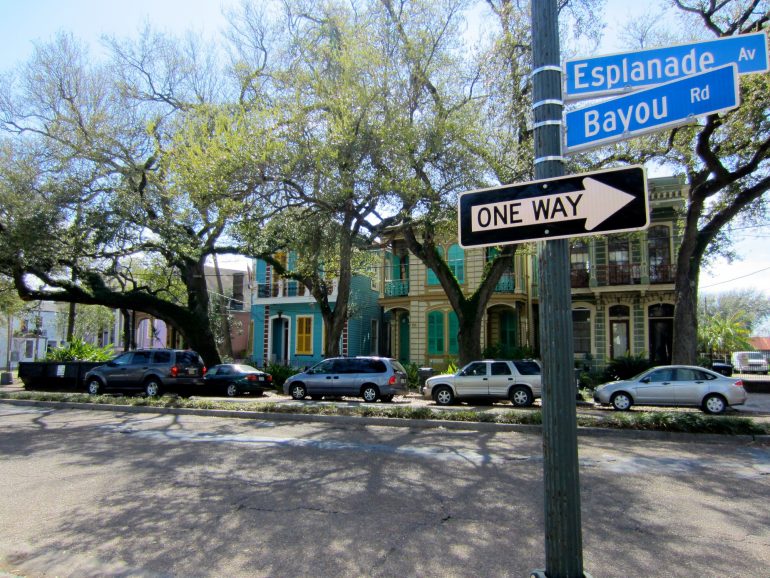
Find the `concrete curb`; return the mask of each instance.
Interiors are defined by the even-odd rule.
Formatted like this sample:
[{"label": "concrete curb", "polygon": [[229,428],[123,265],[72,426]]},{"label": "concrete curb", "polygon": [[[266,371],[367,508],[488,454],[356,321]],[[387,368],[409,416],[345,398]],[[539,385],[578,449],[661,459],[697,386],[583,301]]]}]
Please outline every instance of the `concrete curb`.
[{"label": "concrete curb", "polygon": [[[542,425],[511,424],[484,422],[467,422],[433,419],[419,419],[323,415],[315,414],[196,409],[88,403],[0,399],[0,403],[17,406],[46,407],[57,409],[71,409],[101,411],[112,411],[118,413],[152,413],[157,414],[206,416],[210,417],[263,420],[268,421],[329,423],[362,426],[374,426],[458,430],[484,432],[513,432],[541,435]],[[648,439],[653,440],[691,443],[728,444],[770,444],[770,435],[736,435],[706,434],[609,428],[578,427],[578,437],[614,437]]]}]

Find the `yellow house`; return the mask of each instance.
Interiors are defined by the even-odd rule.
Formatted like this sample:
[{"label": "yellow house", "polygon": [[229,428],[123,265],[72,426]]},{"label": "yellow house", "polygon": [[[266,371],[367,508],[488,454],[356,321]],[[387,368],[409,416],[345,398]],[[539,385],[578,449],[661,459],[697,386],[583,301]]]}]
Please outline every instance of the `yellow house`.
[{"label": "yellow house", "polygon": [[[574,353],[576,362],[596,368],[603,367],[610,359],[627,355],[645,354],[657,363],[670,362],[673,323],[675,258],[679,235],[679,213],[684,206],[685,183],[677,177],[649,179],[651,223],[647,230],[640,232],[577,238],[570,245]],[[384,256],[379,303],[383,306],[387,353],[401,360],[442,369],[457,356],[457,319],[436,277],[419,259],[408,253],[404,240],[395,235],[387,241]],[[535,245],[522,243],[487,305],[482,324],[481,349],[493,354],[531,350],[536,356],[539,348],[538,270]],[[453,238],[440,246],[441,254],[468,295],[478,286],[485,263],[493,254],[494,248],[462,249]]]}]

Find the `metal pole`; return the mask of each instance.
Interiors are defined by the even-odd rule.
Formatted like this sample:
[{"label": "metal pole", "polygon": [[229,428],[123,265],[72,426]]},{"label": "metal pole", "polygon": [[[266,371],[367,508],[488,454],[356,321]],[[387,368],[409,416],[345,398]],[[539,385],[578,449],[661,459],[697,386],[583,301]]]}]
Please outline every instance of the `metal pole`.
[{"label": "metal pole", "polygon": [[[539,297],[540,331],[540,346],[543,363],[543,430],[546,576],[550,578],[583,578],[581,523],[574,370],[568,240],[562,239],[538,243],[540,272]],[[562,96],[557,6],[557,0],[532,0],[533,92],[535,179],[539,180],[562,176],[564,172],[561,143]]]}]

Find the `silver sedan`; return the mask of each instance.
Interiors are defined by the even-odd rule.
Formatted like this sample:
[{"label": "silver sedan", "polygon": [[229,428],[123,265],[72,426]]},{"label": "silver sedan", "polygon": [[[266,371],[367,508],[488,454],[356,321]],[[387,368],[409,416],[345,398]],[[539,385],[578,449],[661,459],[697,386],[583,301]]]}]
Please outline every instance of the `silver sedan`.
[{"label": "silver sedan", "polygon": [[610,405],[617,410],[628,410],[633,405],[680,406],[691,406],[700,407],[705,413],[718,414],[723,413],[727,407],[745,404],[747,394],[740,379],[724,376],[713,371],[696,366],[672,365],[654,367],[630,379],[608,383],[597,388],[594,393],[594,402],[605,405]]}]

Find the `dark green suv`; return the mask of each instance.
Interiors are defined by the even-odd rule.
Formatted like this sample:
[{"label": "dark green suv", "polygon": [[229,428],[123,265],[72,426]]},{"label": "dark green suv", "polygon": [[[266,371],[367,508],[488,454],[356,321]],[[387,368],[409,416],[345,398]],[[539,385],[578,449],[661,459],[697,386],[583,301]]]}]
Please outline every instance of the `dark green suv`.
[{"label": "dark green suv", "polygon": [[109,362],[91,370],[86,374],[85,381],[87,392],[94,395],[107,391],[142,391],[149,396],[158,396],[168,391],[173,392],[191,394],[203,388],[206,369],[202,359],[197,352],[189,350],[165,349],[143,349],[122,353]]}]

